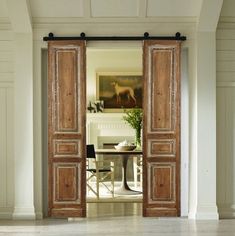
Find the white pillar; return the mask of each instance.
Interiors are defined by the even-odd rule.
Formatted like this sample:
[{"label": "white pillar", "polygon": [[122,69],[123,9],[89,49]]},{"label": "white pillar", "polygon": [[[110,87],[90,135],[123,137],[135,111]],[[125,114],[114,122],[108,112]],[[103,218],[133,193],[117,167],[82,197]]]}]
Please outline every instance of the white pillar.
[{"label": "white pillar", "polygon": [[195,143],[196,147],[196,158],[194,161],[194,166],[191,166],[195,171],[190,183],[196,185],[189,188],[191,189],[192,199],[194,199],[190,207],[189,218],[200,219],[218,219],[218,215],[216,203],[216,38],[214,30],[213,32],[197,32],[197,81],[196,86],[197,93],[196,97],[197,101],[196,108],[197,106],[197,127],[196,134],[197,138]]},{"label": "white pillar", "polygon": [[15,104],[15,143],[15,206],[13,215],[13,219],[35,219],[34,202],[34,193],[33,162],[33,48],[32,33],[16,33],[15,36]]}]

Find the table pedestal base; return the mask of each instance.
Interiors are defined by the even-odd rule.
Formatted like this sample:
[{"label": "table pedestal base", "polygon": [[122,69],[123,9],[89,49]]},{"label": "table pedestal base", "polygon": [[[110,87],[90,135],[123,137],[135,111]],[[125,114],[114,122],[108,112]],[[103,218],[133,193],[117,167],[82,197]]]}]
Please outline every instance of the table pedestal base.
[{"label": "table pedestal base", "polygon": [[123,155],[122,162],[122,183],[120,187],[116,189],[115,189],[114,193],[120,195],[129,195],[140,194],[143,192],[133,190],[129,188],[128,184],[127,183],[126,172],[128,157],[128,155]]},{"label": "table pedestal base", "polygon": [[119,189],[115,189],[114,194],[121,195],[133,195],[142,194],[142,192],[140,191],[136,191],[129,188],[130,189],[121,188],[117,188]]}]

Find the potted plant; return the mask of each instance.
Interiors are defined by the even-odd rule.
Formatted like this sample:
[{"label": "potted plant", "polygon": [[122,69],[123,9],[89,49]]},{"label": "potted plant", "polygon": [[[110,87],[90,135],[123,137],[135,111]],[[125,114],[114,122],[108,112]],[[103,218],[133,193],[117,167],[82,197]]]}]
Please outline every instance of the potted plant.
[{"label": "potted plant", "polygon": [[140,149],[141,147],[141,130],[142,126],[143,112],[141,108],[135,108],[128,110],[124,110],[125,114],[123,117],[123,120],[132,127],[135,131],[135,144],[137,149]]}]

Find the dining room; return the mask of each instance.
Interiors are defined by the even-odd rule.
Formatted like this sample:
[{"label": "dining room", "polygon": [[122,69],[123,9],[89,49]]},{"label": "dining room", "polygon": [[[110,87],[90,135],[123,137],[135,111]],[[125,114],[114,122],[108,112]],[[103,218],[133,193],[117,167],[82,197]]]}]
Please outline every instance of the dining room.
[{"label": "dining room", "polygon": [[[138,109],[142,110],[142,49],[141,44],[135,42],[131,48],[124,45],[118,47],[114,45],[109,45],[93,46],[87,47],[87,89],[86,138],[86,143],[94,145],[96,161],[101,163],[101,168],[109,167],[110,163],[114,163],[113,174],[113,184],[109,175],[104,181],[97,184],[97,177],[91,177],[91,173],[87,170],[87,179],[89,179],[89,183],[87,183],[87,192],[86,197],[88,205],[94,203],[126,203],[133,203],[142,204],[142,151],[141,147],[136,148],[135,141],[136,134],[134,128],[124,120],[127,112],[134,109]],[[119,102],[115,87],[111,83],[118,82],[119,86],[132,89],[134,97],[132,97],[129,89],[127,94],[121,92]],[[87,162],[91,167],[95,168],[94,160],[89,159]],[[97,189],[99,193],[97,196]]]}]

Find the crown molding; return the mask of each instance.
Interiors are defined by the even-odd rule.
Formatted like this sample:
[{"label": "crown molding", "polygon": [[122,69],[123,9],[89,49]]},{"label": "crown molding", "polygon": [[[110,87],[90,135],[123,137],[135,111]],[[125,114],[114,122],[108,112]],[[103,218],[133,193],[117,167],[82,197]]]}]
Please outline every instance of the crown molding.
[{"label": "crown molding", "polygon": [[82,17],[42,17],[44,18],[38,17],[33,17],[33,24],[67,24],[88,23],[196,23],[197,21],[197,17],[142,17],[144,18],[136,17],[119,17],[121,18],[113,17],[92,17],[88,18]]},{"label": "crown molding", "polygon": [[217,29],[234,29],[235,27],[235,16],[222,16],[221,18],[220,16],[219,22],[217,26]]},{"label": "crown molding", "polygon": [[107,29],[117,29],[117,31],[123,31],[123,34],[126,34],[125,31],[130,32],[130,26],[133,35],[136,32],[143,31],[143,32],[147,31],[151,34],[156,32],[155,31],[159,32],[163,31],[163,34],[166,34],[165,31],[179,31],[181,32],[194,30],[196,23],[196,17],[161,17],[157,18],[155,17],[141,18],[137,18],[82,18],[33,18],[33,30],[41,30],[50,28],[50,30],[59,31],[57,32],[61,34],[60,30],[63,29],[65,33],[64,34],[72,29],[76,29],[82,32],[96,32],[97,30],[101,32],[101,34],[106,34]]},{"label": "crown molding", "polygon": [[235,21],[235,16],[221,16],[219,20],[219,23],[231,23],[229,22],[234,23]]}]

